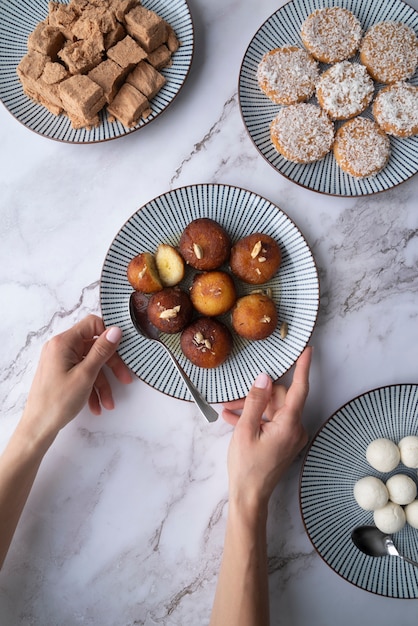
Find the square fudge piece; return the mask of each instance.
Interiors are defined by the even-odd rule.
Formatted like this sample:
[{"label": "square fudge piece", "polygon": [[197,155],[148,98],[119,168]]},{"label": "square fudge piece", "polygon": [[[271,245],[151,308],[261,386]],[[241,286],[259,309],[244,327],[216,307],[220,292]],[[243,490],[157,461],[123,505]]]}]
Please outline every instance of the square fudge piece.
[{"label": "square fudge piece", "polygon": [[141,61],[133,71],[127,77],[126,82],[134,87],[146,96],[149,100],[152,99],[165,83],[165,77],[161,74],[153,67],[145,61]]},{"label": "square fudge piece", "polygon": [[112,47],[126,36],[126,32],[124,26],[117,21],[115,28],[108,33],[104,35],[104,43],[105,51]]},{"label": "square fudge piece", "polygon": [[170,65],[171,63],[171,52],[165,44],[163,44],[153,51],[148,54],[147,60],[155,69],[159,70]]},{"label": "square fudge piece", "polygon": [[119,65],[120,67],[125,68],[130,72],[139,62],[147,57],[147,54],[143,48],[131,37],[128,34],[127,36],[107,51],[107,56]]},{"label": "square fudge piece", "polygon": [[74,24],[72,28],[72,32],[76,39],[88,39],[95,36],[99,33],[104,35],[109,33],[116,28],[117,22],[113,13],[105,8],[90,7],[85,10]]},{"label": "square fudge piece", "polygon": [[154,12],[141,6],[136,6],[125,15],[126,28],[129,34],[136,39],[147,52],[151,52],[165,42],[167,38],[167,30],[165,21]]},{"label": "square fudge piece", "polygon": [[81,40],[66,44],[62,50],[58,53],[58,57],[61,59],[72,74],[85,74],[99,64],[102,60],[103,44],[103,39],[101,43],[95,38],[91,40]]},{"label": "square fudge piece", "polygon": [[85,75],[74,75],[59,84],[59,94],[63,103],[65,110],[76,118],[91,120],[105,104],[106,100],[103,90],[100,86]]},{"label": "square fudge piece", "polygon": [[70,5],[65,5],[59,2],[49,2],[48,25],[59,28],[67,40],[74,40],[75,38],[71,31],[72,27],[78,18],[80,13],[75,8]]},{"label": "square fudge piece", "polygon": [[134,7],[141,3],[137,0],[108,0],[109,8],[114,12],[116,19],[120,22],[124,23],[126,13],[130,11]]},{"label": "square fudge piece", "polygon": [[107,108],[108,114],[118,119],[124,126],[129,128],[136,125],[142,113],[149,110],[149,104],[146,97],[131,85],[125,83],[121,88],[111,104]]},{"label": "square fudge piece", "polygon": [[112,102],[116,94],[124,81],[127,73],[126,69],[122,68],[116,63],[110,59],[107,59],[91,70],[88,74],[89,78],[102,87],[105,96],[108,103]]},{"label": "square fudge piece", "polygon": [[180,46],[180,43],[172,27],[167,23],[166,22],[167,36],[167,46],[170,51],[172,54],[177,51]]},{"label": "square fudge piece", "polygon": [[59,28],[49,25],[44,22],[40,22],[30,34],[28,38],[27,45],[29,51],[36,51],[49,56],[52,60],[56,59],[58,53],[65,43],[65,37]]}]

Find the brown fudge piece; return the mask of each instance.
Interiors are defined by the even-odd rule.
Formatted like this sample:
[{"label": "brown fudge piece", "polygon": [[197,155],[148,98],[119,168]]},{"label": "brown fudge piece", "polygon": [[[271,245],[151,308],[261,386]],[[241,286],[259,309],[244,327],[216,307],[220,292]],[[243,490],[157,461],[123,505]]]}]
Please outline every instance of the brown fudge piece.
[{"label": "brown fudge piece", "polygon": [[108,33],[115,29],[117,23],[113,13],[105,8],[90,7],[84,10],[82,14],[74,24],[72,28],[72,32],[77,39],[88,39],[92,37],[97,37],[98,33],[103,35]]},{"label": "brown fudge piece", "polygon": [[62,50],[58,53],[59,58],[63,61],[72,74],[81,74],[86,73],[92,69],[102,61],[103,42],[94,38],[93,39],[76,41],[72,43],[67,43]]},{"label": "brown fudge piece", "polygon": [[58,52],[63,46],[65,42],[65,37],[59,28],[49,25],[44,22],[40,22],[30,34],[27,43],[29,51],[36,51],[46,55],[55,60]]},{"label": "brown fudge piece", "polygon": [[149,99],[152,99],[165,83],[165,77],[149,64],[145,61],[141,61],[133,71],[127,77],[126,82],[132,85]]},{"label": "brown fudge piece", "polygon": [[57,115],[62,112],[63,108],[62,102],[58,90],[58,84],[68,76],[68,73],[63,66],[58,63],[51,62],[50,58],[35,51],[27,53],[18,65],[17,72],[22,84],[24,90],[27,95],[46,107],[54,114]]},{"label": "brown fudge piece", "polygon": [[39,52],[35,51],[30,51],[23,57],[17,67],[17,73],[21,81],[28,80],[33,80],[35,81],[40,78],[44,70],[46,63],[50,61],[50,57]]},{"label": "brown fudge piece", "polygon": [[171,52],[164,43],[155,50],[149,53],[147,59],[150,64],[156,69],[158,70],[168,66],[171,64]]},{"label": "brown fudge piece", "polygon": [[136,125],[142,113],[149,110],[149,103],[146,97],[136,89],[132,85],[125,83],[121,88],[111,104],[107,108],[108,114],[116,118],[125,126],[129,128]]},{"label": "brown fudge piece", "polygon": [[125,68],[129,71],[135,67],[139,62],[147,57],[147,53],[143,49],[133,38],[128,35],[123,39],[107,51],[107,56],[119,65],[120,67]]},{"label": "brown fudge piece", "polygon": [[89,120],[93,118],[104,105],[106,101],[103,90],[100,86],[85,75],[74,75],[59,84],[59,94],[63,103],[65,110],[74,117]]},{"label": "brown fudge piece", "polygon": [[124,22],[125,16],[127,12],[128,12],[139,3],[138,0],[108,0],[109,8],[111,8],[114,12],[116,19],[121,22]]},{"label": "brown fudge piece", "polygon": [[172,27],[167,23],[166,22],[167,36],[167,46],[170,51],[172,54],[178,50],[180,46],[180,43]]},{"label": "brown fudge piece", "polygon": [[105,50],[107,50],[123,39],[126,35],[125,29],[121,23],[117,22],[115,28],[104,36],[104,44]]},{"label": "brown fudge piece", "polygon": [[59,28],[64,35],[69,40],[74,40],[75,38],[71,31],[72,27],[78,18],[80,13],[71,5],[65,5],[59,2],[49,2],[48,25]]},{"label": "brown fudge piece", "polygon": [[126,28],[129,34],[136,39],[147,52],[151,52],[167,40],[167,31],[166,24],[163,19],[154,12],[149,10],[144,7],[139,5],[130,10],[125,16]]},{"label": "brown fudge piece", "polygon": [[116,63],[110,59],[107,59],[94,68],[88,73],[88,77],[96,83],[101,86],[103,90],[108,103],[112,102],[116,94],[123,82],[127,73],[126,69],[122,68]]}]

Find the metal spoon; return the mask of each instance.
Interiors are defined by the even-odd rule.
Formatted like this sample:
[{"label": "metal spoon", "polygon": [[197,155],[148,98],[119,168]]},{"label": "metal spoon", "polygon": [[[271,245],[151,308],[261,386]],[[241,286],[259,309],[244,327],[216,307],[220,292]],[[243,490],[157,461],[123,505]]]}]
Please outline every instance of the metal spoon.
[{"label": "metal spoon", "polygon": [[374,526],[361,526],[355,528],[352,532],[351,537],[353,542],[359,550],[370,556],[379,557],[387,555],[396,556],[409,563],[417,567],[418,567],[418,563],[400,554],[394,544],[390,536],[384,533]]},{"label": "metal spoon", "polygon": [[147,298],[138,292],[133,292],[130,297],[129,304],[129,309],[132,322],[138,333],[147,338],[158,343],[165,349],[184,381],[196,404],[199,409],[208,422],[213,422],[217,420],[218,414],[208,403],[200,393],[183,369],[171,351],[160,338],[158,329],[149,322],[146,309],[148,301]]}]

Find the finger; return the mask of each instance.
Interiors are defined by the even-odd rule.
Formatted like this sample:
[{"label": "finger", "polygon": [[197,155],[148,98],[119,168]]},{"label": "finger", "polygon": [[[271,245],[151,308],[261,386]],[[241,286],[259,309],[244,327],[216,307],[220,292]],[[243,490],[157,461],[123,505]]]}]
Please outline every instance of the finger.
[{"label": "finger", "polygon": [[244,406],[245,398],[241,398],[223,403],[223,407],[226,409],[233,411],[240,410],[242,410],[243,406]]},{"label": "finger", "polygon": [[280,384],[274,384],[272,388],[272,393],[271,400],[268,405],[266,409],[266,416],[269,421],[272,421],[274,417],[274,414],[284,406],[286,401],[287,389],[284,385]]},{"label": "finger", "polygon": [[309,390],[309,372],[312,355],[312,348],[307,346],[297,360],[292,382],[292,383],[287,392],[285,404],[294,415],[301,415]]},{"label": "finger", "polygon": [[120,328],[114,326],[109,328],[99,336],[84,359],[79,365],[80,369],[84,371],[85,375],[89,377],[90,380],[95,381],[102,367],[112,356],[115,352],[122,336],[122,332]]},{"label": "finger", "polygon": [[132,382],[133,376],[131,371],[122,360],[119,355],[115,352],[110,358],[107,362],[107,365],[112,371],[117,380],[123,384],[128,384]]},{"label": "finger", "polygon": [[222,412],[222,418],[229,424],[233,426],[236,426],[240,418],[240,415],[227,408],[224,408]]},{"label": "finger", "polygon": [[90,412],[94,415],[100,415],[101,413],[101,406],[99,398],[94,388],[93,388],[88,399],[88,404]]},{"label": "finger", "polygon": [[98,375],[94,384],[94,389],[99,399],[101,406],[108,410],[112,410],[114,407],[114,403],[112,391],[111,387],[102,369]]},{"label": "finger", "polygon": [[261,373],[256,378],[245,400],[244,407],[240,418],[239,423],[250,428],[254,434],[259,431],[262,418],[271,396],[272,390],[272,382],[269,376],[265,373]]}]

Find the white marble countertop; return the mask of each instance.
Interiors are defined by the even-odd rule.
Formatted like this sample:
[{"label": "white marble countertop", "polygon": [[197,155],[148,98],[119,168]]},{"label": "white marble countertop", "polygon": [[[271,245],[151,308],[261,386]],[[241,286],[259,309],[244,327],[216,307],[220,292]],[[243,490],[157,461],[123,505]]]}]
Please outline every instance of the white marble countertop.
[{"label": "white marble countertop", "polygon": [[[99,277],[108,247],[122,224],[143,204],[166,191],[187,184],[216,182],[240,186],[269,198],[295,221],[313,250],[321,280],[321,306],[312,342],[315,348],[305,423],[311,435],[341,405],[360,393],[385,384],[418,381],[418,176],[385,193],[358,198],[330,197],[307,190],[282,177],[257,153],[242,123],[236,92],[241,59],[256,29],[283,3],[275,1],[189,0],[195,28],[195,53],[191,71],[183,89],[168,109],[144,129],[115,141],[83,146],[59,143],[30,132],[0,106],[0,295],[2,322],[0,333],[0,443],[3,447],[19,418],[43,342],[90,312],[99,313]],[[137,380],[129,388],[114,387],[117,409],[98,418],[84,410],[60,435],[44,461],[0,577],[0,625],[75,626],[79,624],[107,626],[163,625],[200,626],[208,623],[222,549],[227,501],[226,453],[232,429],[221,420],[210,426],[200,418],[193,404],[171,399]],[[336,575],[316,553],[304,531],[298,500],[299,459],[273,496],[269,524],[269,546],[272,626],[348,626],[354,623],[417,624],[417,601],[388,599],[360,590]],[[409,3],[418,9],[418,0]]]}]

